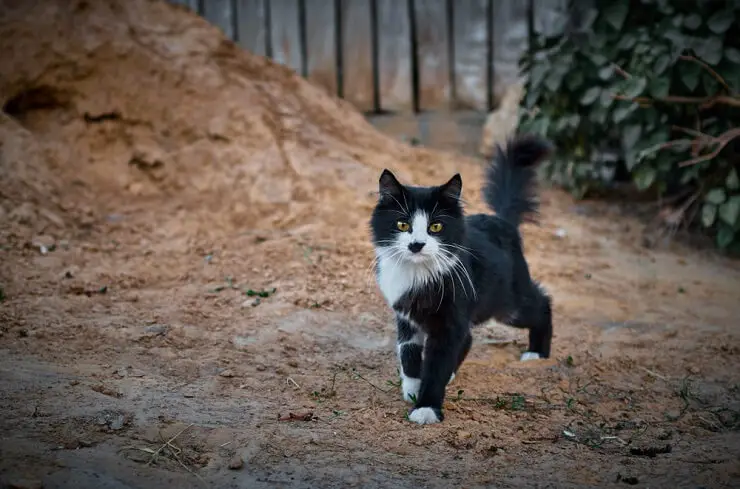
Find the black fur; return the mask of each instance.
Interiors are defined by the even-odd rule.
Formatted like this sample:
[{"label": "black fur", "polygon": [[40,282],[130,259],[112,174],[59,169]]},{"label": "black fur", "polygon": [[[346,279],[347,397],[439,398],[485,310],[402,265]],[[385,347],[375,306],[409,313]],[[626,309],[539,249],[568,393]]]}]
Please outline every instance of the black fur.
[{"label": "black fur", "polygon": [[[424,286],[406,291],[392,306],[397,314],[399,356],[405,376],[416,377],[420,371],[421,385],[413,410],[430,406],[442,421],[441,409],[448,380],[464,360],[472,344],[471,327],[493,318],[508,325],[529,329],[529,350],[545,358],[550,356],[552,330],[551,299],[531,277],[524,255],[518,226],[524,221],[533,221],[538,208],[535,192],[537,163],[547,155],[551,147],[547,141],[535,136],[521,136],[510,141],[504,151],[499,147],[487,172],[483,191],[485,200],[497,215],[478,214],[465,217],[459,200],[462,184],[459,174],[440,187],[414,187],[401,185],[389,171],[384,171],[380,179],[380,197],[371,219],[372,236],[376,247],[382,247],[397,237],[396,223],[400,215],[408,218],[417,210],[423,210],[445,226],[436,238],[454,252],[472,281],[472,287],[462,272],[445,274]],[[411,342],[418,329],[426,335],[426,342]]]}]

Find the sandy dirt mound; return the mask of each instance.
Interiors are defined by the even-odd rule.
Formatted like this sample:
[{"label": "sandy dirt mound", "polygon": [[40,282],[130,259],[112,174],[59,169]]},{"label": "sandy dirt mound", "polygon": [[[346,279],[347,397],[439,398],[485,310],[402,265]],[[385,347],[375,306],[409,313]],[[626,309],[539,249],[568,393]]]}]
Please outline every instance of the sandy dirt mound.
[{"label": "sandy dirt mound", "polygon": [[[0,67],[0,99],[5,107],[2,124],[4,140],[22,139],[25,153],[11,150],[4,156],[7,181],[52,182],[57,188],[75,185],[76,193],[87,196],[108,195],[112,202],[141,200],[173,194],[193,205],[186,210],[211,215],[212,220],[192,219],[196,225],[261,228],[295,227],[296,222],[321,226],[371,191],[378,169],[415,157],[432,162],[430,157],[412,156],[404,147],[375,132],[355,110],[295,76],[294,72],[239,50],[202,19],[162,2],[4,2],[2,24],[4,61]],[[47,177],[28,178],[29,173],[53,169],[53,182]],[[236,225],[218,217],[225,211]],[[18,164],[32,153],[34,162]],[[29,165],[24,174],[18,174],[17,167]]]},{"label": "sandy dirt mound", "polygon": [[555,296],[554,358],[525,364],[516,361],[526,342],[525,333],[493,324],[477,330],[472,354],[449,389],[444,424],[421,428],[407,422],[397,383],[392,320],[373,283],[367,225],[381,168],[390,167],[405,181],[436,183],[461,170],[470,209],[479,209],[480,167],[470,161],[401,144],[371,128],[357,112],[283,68],[239,50],[210,25],[185,10],[157,1],[0,1],[0,282],[0,482],[22,487],[127,488],[210,487],[623,487],[625,483],[665,487],[737,487],[740,432],[738,263],[683,248],[646,250],[638,245],[642,224],[622,217],[618,207],[574,202],[560,192],[543,192],[543,226],[525,228],[526,249],[534,274]]}]

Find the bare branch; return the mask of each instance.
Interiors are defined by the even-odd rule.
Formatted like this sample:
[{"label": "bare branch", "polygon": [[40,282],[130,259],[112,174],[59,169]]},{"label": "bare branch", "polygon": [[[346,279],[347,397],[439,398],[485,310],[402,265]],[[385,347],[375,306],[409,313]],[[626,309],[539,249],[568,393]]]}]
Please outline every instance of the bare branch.
[{"label": "bare branch", "polygon": [[647,97],[628,97],[624,95],[613,94],[612,98],[616,100],[631,101],[643,105],[651,105],[656,102],[700,105],[702,109],[706,109],[718,104],[722,104],[734,107],[740,107],[740,97],[729,96],[721,95],[722,96],[700,97],[668,96],[660,98],[654,99]]},{"label": "bare branch", "polygon": [[727,93],[732,93],[731,89],[724,79],[713,69],[707,64],[701,60],[693,56],[687,55],[678,56],[680,60],[691,61],[696,63],[703,67],[707,71],[729,92]]},{"label": "bare branch", "polygon": [[740,136],[740,128],[736,128],[727,131],[717,137],[712,141],[718,146],[712,151],[704,155],[679,163],[679,167],[684,167],[689,166],[713,159],[715,157],[731,142]]}]

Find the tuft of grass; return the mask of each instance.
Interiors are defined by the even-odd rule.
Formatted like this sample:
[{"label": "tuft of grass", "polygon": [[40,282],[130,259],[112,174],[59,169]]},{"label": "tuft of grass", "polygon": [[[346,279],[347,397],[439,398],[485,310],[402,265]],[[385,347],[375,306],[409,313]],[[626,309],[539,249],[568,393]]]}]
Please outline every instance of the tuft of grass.
[{"label": "tuft of grass", "polygon": [[256,291],[251,289],[247,289],[244,293],[249,297],[268,298],[276,292],[276,288],[273,287],[272,289],[266,290],[265,289]]},{"label": "tuft of grass", "polygon": [[525,409],[526,402],[525,397],[522,395],[517,395],[519,394],[512,396],[511,409],[516,411]]},{"label": "tuft of grass", "polygon": [[[254,297],[257,299],[267,298],[276,293],[277,288],[255,290],[250,288],[244,288],[235,283],[233,277],[229,276],[226,276],[223,285],[216,286],[208,291],[210,293],[218,293],[227,289],[234,290],[241,290],[247,297]],[[255,301],[254,305],[258,305],[259,301]]]},{"label": "tuft of grass", "polygon": [[695,398],[695,396],[692,391],[692,385],[690,377],[686,376],[688,377],[683,378],[677,390],[677,395],[681,398],[684,403],[681,411],[684,413],[688,410],[691,400]]}]

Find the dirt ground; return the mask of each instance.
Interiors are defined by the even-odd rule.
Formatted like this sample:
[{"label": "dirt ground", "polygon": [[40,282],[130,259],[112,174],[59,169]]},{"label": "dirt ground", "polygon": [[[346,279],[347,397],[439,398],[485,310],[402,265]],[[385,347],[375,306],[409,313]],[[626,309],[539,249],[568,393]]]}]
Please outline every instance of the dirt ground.
[{"label": "dirt ground", "polygon": [[0,2],[0,94],[4,108],[0,121],[0,480],[9,487],[79,488],[444,487],[740,487],[740,263],[678,244],[648,249],[641,245],[644,225],[610,204],[574,202],[564,193],[544,189],[542,225],[523,229],[532,272],[554,296],[555,332],[552,359],[520,363],[526,333],[493,324],[477,329],[472,352],[448,391],[445,422],[430,427],[410,424],[398,385],[392,319],[373,281],[367,223],[380,170],[387,166],[408,182],[433,183],[461,171],[470,211],[479,210],[480,165],[472,160],[405,145],[373,129],[357,112],[284,69],[235,49],[216,29],[182,9],[147,0]]}]

